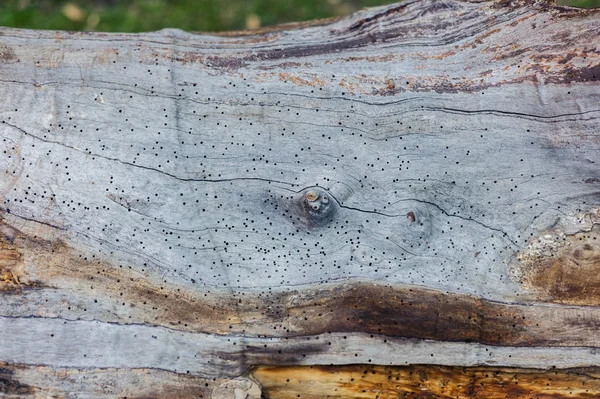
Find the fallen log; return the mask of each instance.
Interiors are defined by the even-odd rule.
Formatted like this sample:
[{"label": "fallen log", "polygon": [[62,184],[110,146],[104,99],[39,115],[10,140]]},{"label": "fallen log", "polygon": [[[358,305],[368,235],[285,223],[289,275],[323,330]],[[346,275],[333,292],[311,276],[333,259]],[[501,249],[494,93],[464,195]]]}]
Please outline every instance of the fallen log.
[{"label": "fallen log", "polygon": [[362,11],[350,17],[282,28],[219,35],[193,34],[173,29],[140,35],[0,29],[1,156],[0,315],[0,393],[5,397],[129,397],[399,397],[595,397],[599,393],[596,367],[600,362],[600,124],[600,11],[560,7],[541,1],[492,1],[482,2],[417,0]]}]

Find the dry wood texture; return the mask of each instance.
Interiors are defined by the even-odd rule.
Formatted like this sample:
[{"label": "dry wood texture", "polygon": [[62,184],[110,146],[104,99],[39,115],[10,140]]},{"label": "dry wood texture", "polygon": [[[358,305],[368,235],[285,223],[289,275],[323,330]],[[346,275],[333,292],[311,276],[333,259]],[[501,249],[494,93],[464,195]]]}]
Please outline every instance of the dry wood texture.
[{"label": "dry wood texture", "polygon": [[528,369],[514,369],[483,367],[468,368],[435,366],[406,366],[402,367],[366,366],[347,366],[259,367],[252,371],[252,375],[262,384],[264,398],[291,399],[343,398],[414,399],[460,399],[475,398],[498,399],[522,399],[597,398],[600,391],[600,375],[597,368],[591,368],[542,372]]},{"label": "dry wood texture", "polygon": [[[198,35],[172,30],[141,34],[71,33],[0,29],[0,199],[0,395],[7,397],[215,397],[284,397],[306,389],[305,396],[374,397],[598,397],[595,366],[600,364],[600,56],[600,11],[556,7],[545,2],[482,2],[417,0],[364,11],[345,19],[237,35]],[[401,381],[386,386],[389,374]],[[386,392],[368,390],[381,383]]]}]

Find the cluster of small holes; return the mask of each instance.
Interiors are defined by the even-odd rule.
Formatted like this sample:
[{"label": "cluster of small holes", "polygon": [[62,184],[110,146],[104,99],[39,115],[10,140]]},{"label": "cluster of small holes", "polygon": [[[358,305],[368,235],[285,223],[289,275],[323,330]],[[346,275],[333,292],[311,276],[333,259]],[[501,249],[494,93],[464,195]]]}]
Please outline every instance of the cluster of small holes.
[{"label": "cluster of small holes", "polygon": [[[223,288],[237,294],[252,286],[266,297],[279,288],[360,278],[406,283],[490,296],[506,283],[504,259],[526,244],[536,231],[528,228],[536,219],[571,211],[544,198],[566,196],[572,189],[568,175],[550,175],[545,168],[543,121],[528,120],[526,129],[513,133],[510,118],[487,121],[477,113],[446,108],[413,93],[404,94],[410,101],[387,106],[385,112],[370,98],[337,89],[333,86],[299,89],[282,80],[280,90],[246,78],[232,78],[226,85],[180,78],[176,67],[164,67],[157,58],[154,65],[123,67],[114,82],[136,81],[132,84],[100,85],[65,97],[56,106],[48,97],[31,108],[20,106],[2,113],[5,181],[3,207],[16,218],[65,230],[91,251],[81,258],[97,267],[97,274],[88,276],[90,293],[111,287],[109,299],[124,309],[107,311],[107,302],[100,292],[91,304],[62,303],[61,316],[93,313],[88,318],[122,317],[130,321],[156,317],[169,305],[150,300],[139,303],[129,293],[131,283],[152,279],[159,282],[158,294],[170,300],[184,295],[167,287],[170,283],[189,284],[204,296]],[[338,208],[334,217],[319,225],[306,223],[306,216],[296,210],[299,193],[310,187],[322,187]],[[177,320],[174,324],[184,327],[201,319],[196,315],[193,320]],[[106,260],[117,260],[117,274],[106,266]],[[284,88],[301,90],[302,96],[287,95]],[[332,317],[331,308],[322,317]]]},{"label": "cluster of small holes", "polygon": [[389,395],[410,399],[422,397],[425,391],[429,397],[444,397],[467,398],[475,396],[496,396],[520,399],[529,399],[547,396],[549,392],[557,396],[573,397],[593,395],[599,391],[598,385],[589,381],[585,376],[574,378],[564,370],[553,370],[547,371],[515,369],[509,372],[506,368],[482,367],[448,367],[432,365],[424,366],[376,366],[367,364],[360,366],[305,366],[296,368],[300,375],[314,375],[315,379],[307,379],[296,376],[293,366],[280,369],[273,368],[263,371],[261,367],[255,369],[254,374],[260,383],[264,379],[271,396],[284,395],[298,398],[313,397],[315,392],[324,397],[349,397],[360,393],[375,398]]}]

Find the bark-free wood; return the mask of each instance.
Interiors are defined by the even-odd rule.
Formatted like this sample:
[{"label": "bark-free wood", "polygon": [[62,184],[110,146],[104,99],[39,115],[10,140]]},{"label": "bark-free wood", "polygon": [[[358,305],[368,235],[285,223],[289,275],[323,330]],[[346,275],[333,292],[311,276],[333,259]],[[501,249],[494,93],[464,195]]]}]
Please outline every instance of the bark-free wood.
[{"label": "bark-free wood", "polygon": [[[113,397],[258,397],[261,382],[248,373],[254,366],[362,364],[513,367],[544,370],[595,366],[600,363],[600,243],[600,127],[600,89],[600,12],[556,7],[543,2],[444,2],[419,0],[367,10],[345,19],[293,29],[224,36],[194,35],[174,29],[142,34],[69,33],[0,29],[0,161],[2,209],[0,231],[0,391],[4,396]],[[141,377],[148,382],[148,391],[136,390]],[[113,391],[101,388],[119,380]]]},{"label": "bark-free wood", "polygon": [[262,384],[264,398],[290,399],[301,398],[305,399],[330,398],[374,398],[385,399],[408,398],[465,399],[472,398],[501,399],[523,399],[596,398],[600,389],[598,368],[588,368],[541,372],[529,369],[512,369],[489,367],[445,367],[424,365],[396,367],[388,366],[354,365],[350,366],[318,366],[258,367],[252,371],[252,375]]}]

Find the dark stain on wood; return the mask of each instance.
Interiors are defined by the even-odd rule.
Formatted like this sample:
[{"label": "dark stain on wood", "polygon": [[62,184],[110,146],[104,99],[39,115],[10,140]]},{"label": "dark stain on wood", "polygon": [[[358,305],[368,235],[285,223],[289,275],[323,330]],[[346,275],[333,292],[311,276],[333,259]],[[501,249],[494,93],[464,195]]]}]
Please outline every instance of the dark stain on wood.
[{"label": "dark stain on wood", "polygon": [[[326,54],[334,54],[344,49],[353,48],[363,48],[375,42],[382,42],[422,36],[424,31],[438,32],[447,28],[453,23],[448,21],[443,22],[439,21],[428,25],[424,24],[418,31],[401,25],[395,28],[370,32],[369,27],[381,20],[403,11],[408,5],[402,5],[393,7],[375,15],[362,19],[343,31],[335,33],[343,38],[326,44],[318,45],[290,47],[282,50],[278,49],[262,50],[249,52],[240,57],[233,56],[218,57],[214,55],[208,65],[219,68],[234,69],[244,66],[246,62],[276,60],[291,58],[298,58]],[[453,4],[449,3],[443,6],[435,3],[420,14],[432,14],[448,9]],[[190,53],[182,57],[184,62],[194,59],[198,59],[199,55]],[[251,41],[251,37],[246,37],[246,40]]]},{"label": "dark stain on wood", "polygon": [[475,398],[498,399],[548,399],[571,398],[588,399],[600,397],[600,370],[596,368],[555,370],[522,369],[487,367],[450,367],[430,365],[421,365],[393,367],[364,365],[343,366],[257,367],[251,371],[252,376],[261,384],[264,398],[291,399],[341,398],[418,399],[462,399]]},{"label": "dark stain on wood", "polygon": [[524,287],[539,292],[540,298],[544,300],[558,303],[578,305],[600,305],[600,226],[595,226],[591,230],[572,234],[566,234],[559,230],[546,233],[539,238],[534,239],[527,249],[519,257],[518,263],[515,267],[518,271],[518,279]]},{"label": "dark stain on wood", "polygon": [[587,82],[594,81],[600,81],[600,63],[586,68],[576,69],[568,69],[566,73],[566,77],[572,81]]},{"label": "dark stain on wood", "polygon": [[[115,397],[133,399],[168,399],[172,398],[189,399],[210,398],[212,389],[227,380],[223,379],[207,378],[188,374],[149,369],[100,369],[54,368],[45,366],[16,364],[0,362],[0,397],[15,398],[47,398],[94,397],[108,397],[107,392],[112,392]],[[81,384],[84,380],[95,381],[91,384]],[[65,384],[54,384],[58,380],[65,380]]]},{"label": "dark stain on wood", "polygon": [[[126,319],[106,320],[112,322],[160,325],[185,331],[272,337],[314,335],[331,332],[361,332],[399,337],[448,341],[476,342],[504,346],[596,346],[600,323],[600,309],[590,310],[585,316],[586,322],[578,321],[577,309],[496,302],[469,295],[412,287],[364,283],[327,284],[317,288],[304,288],[260,294],[250,291],[197,290],[195,287],[153,282],[123,266],[113,265],[109,260],[96,258],[92,260],[74,251],[60,240],[50,241],[30,237],[15,230],[13,246],[28,255],[27,262],[36,267],[19,276],[21,284],[52,287],[68,290],[91,289],[95,298],[118,306],[127,305],[131,310]],[[587,271],[578,276],[575,262],[571,274],[562,273],[563,277],[546,278],[547,272],[536,274],[539,286],[561,282],[553,292],[554,299],[569,303],[589,303],[600,299],[599,283],[591,272],[597,269],[597,247],[583,245],[568,253]],[[567,331],[561,326],[568,321],[580,326]],[[254,350],[255,358],[260,359],[260,351]],[[558,270],[563,270],[563,263],[556,263]],[[31,280],[27,273],[34,273],[36,280]],[[295,363],[296,357],[284,359]],[[23,270],[17,263],[14,270]],[[312,352],[318,348],[306,348]]]},{"label": "dark stain on wood", "polygon": [[[222,56],[208,55],[204,53],[188,52],[179,53],[175,59],[185,64],[199,62],[208,67],[230,72],[249,67],[252,62],[264,62],[333,54],[349,48],[357,49],[366,47],[378,42],[397,43],[426,38],[456,30],[460,33],[449,34],[444,41],[448,44],[473,37],[468,31],[457,26],[458,21],[481,17],[474,11],[455,20],[447,17],[462,7],[456,2],[432,2],[414,18],[431,18],[422,20],[418,30],[412,29],[410,25],[394,24],[383,30],[372,30],[373,24],[394,19],[393,14],[406,13],[405,19],[413,17],[409,5],[400,5],[362,19],[343,30],[330,30],[331,39],[325,44],[291,46],[284,49],[273,48],[250,51],[242,50],[236,54]],[[492,54],[494,62],[506,59],[531,58],[537,61],[518,73],[505,79],[493,81],[491,74],[484,79],[455,79],[447,82],[438,76],[404,77],[414,82],[406,87],[389,86],[385,81],[382,89],[370,89],[367,94],[387,96],[406,91],[447,93],[476,92],[509,84],[536,83],[541,80],[546,84],[569,84],[577,82],[595,82],[600,80],[600,65],[575,66],[570,61],[576,57],[593,58],[596,49],[578,49],[575,38],[553,38],[558,42],[564,42],[563,51],[558,51],[555,45],[551,51],[536,47],[519,47],[509,43],[492,48],[487,47],[482,50]],[[485,45],[485,39],[500,31],[497,27],[501,20],[510,20],[519,17],[524,3],[543,13],[564,16],[585,16],[590,14],[589,10],[574,10],[531,1],[524,2],[499,1],[492,4],[499,10],[487,30],[470,42],[456,47],[456,52]],[[277,37],[257,32],[254,36],[242,36],[242,46],[264,41],[277,41]],[[302,62],[282,62],[290,71],[290,81],[303,81],[294,71],[301,72],[305,67]],[[514,20],[510,26],[515,27],[519,22],[533,18],[532,13]],[[383,54],[377,57],[372,57],[373,61],[389,62],[389,54]],[[444,54],[432,54],[432,58],[444,59]],[[261,70],[273,67],[260,65]],[[590,34],[594,35],[598,33],[592,30]],[[366,87],[362,92],[367,93]]]},{"label": "dark stain on wood", "polygon": [[20,382],[14,378],[14,371],[12,368],[4,366],[0,362],[0,396],[6,395],[10,397],[14,395],[15,396],[33,395],[36,391],[35,387],[25,384]]},{"label": "dark stain on wood", "polygon": [[[401,12],[406,8],[405,4],[404,4],[391,8],[382,13],[365,18],[358,21],[352,25],[348,28],[348,32],[354,32],[360,30],[364,30],[383,17],[387,17],[387,16]],[[430,7],[437,9],[436,5]]]},{"label": "dark stain on wood", "polygon": [[245,344],[242,351],[233,353],[231,352],[217,354],[220,359],[229,361],[234,363],[239,367],[240,373],[252,366],[259,364],[298,365],[309,355],[318,354],[326,351],[328,344],[325,340],[313,339],[309,342],[292,342],[286,341],[267,344],[262,343],[258,344]]},{"label": "dark stain on wood", "polygon": [[[175,187],[185,183],[208,184],[206,195],[222,183],[232,184],[234,180],[251,180],[271,184],[273,168],[238,176],[234,169],[248,153],[245,150],[242,157],[231,157],[232,161],[224,153],[219,165],[213,169],[210,165],[201,171],[192,157],[189,170],[179,148],[185,148],[185,154],[190,143],[173,141],[175,161],[165,170],[162,163],[157,168],[145,162],[136,164],[132,157],[135,149],[126,150],[126,147],[98,144],[98,151],[110,150],[112,155],[96,153],[93,146],[84,151],[74,140],[84,139],[91,120],[81,116],[94,114],[93,122],[118,122],[114,114],[84,107],[100,105],[102,101],[92,102],[92,97],[80,97],[73,93],[82,92],[82,96],[89,96],[93,91],[69,90],[79,86],[125,94],[115,94],[113,99],[116,106],[121,100],[125,112],[138,95],[151,96],[152,100],[140,100],[140,109],[146,109],[146,105],[161,105],[163,100],[170,104],[175,100],[174,114],[164,106],[166,120],[147,118],[161,125],[172,127],[172,121],[178,125],[173,131],[182,133],[189,102],[194,104],[194,112],[206,106],[218,108],[225,105],[235,111],[242,104],[249,114],[261,115],[260,119],[246,122],[260,127],[242,131],[261,133],[263,123],[275,108],[283,104],[264,99],[278,99],[280,96],[289,99],[283,102],[298,108],[297,119],[280,119],[282,125],[311,122],[303,117],[305,111],[321,110],[338,113],[334,118],[336,122],[346,107],[336,107],[348,100],[337,95],[366,95],[348,115],[348,122],[354,121],[354,117],[375,119],[372,137],[365,137],[364,146],[368,140],[388,140],[388,132],[398,131],[404,137],[404,127],[391,129],[389,124],[379,124],[378,116],[385,114],[374,110],[389,107],[390,117],[396,118],[395,110],[400,110],[397,123],[405,117],[409,122],[414,117],[421,122],[412,125],[414,133],[430,130],[426,112],[453,112],[451,108],[440,108],[440,104],[461,103],[460,115],[493,114],[494,118],[472,118],[474,121],[450,117],[451,122],[458,122],[453,128],[470,134],[472,127],[491,131],[479,138],[489,140],[488,136],[494,140],[505,137],[502,134],[493,136],[501,126],[504,130],[510,116],[527,121],[527,127],[534,123],[572,122],[569,125],[544,125],[557,127],[557,129],[539,128],[542,140],[547,132],[559,132],[554,140],[568,146],[559,140],[572,140],[569,131],[592,132],[589,122],[594,117],[585,116],[591,109],[583,97],[594,91],[589,89],[598,81],[597,51],[592,49],[594,36],[599,31],[594,21],[569,21],[578,25],[572,30],[553,23],[553,18],[560,10],[536,1],[498,2],[496,11],[489,11],[494,2],[476,6],[458,2],[414,2],[366,12],[337,25],[297,36],[306,40],[294,40],[296,36],[283,33],[281,42],[278,34],[248,36],[243,38],[205,40],[206,38],[193,39],[191,36],[166,32],[151,35],[116,35],[55,33],[55,39],[46,34],[21,32],[6,43],[19,43],[23,40],[44,41],[36,47],[40,52],[14,46],[20,56],[30,59],[43,78],[50,68],[58,68],[47,76],[56,76],[52,81],[40,79],[32,97],[21,83],[16,91],[23,95],[7,97],[19,103],[19,114],[16,106],[13,114],[8,107],[4,126],[13,138],[8,140],[27,144],[27,151],[14,158],[32,166],[19,168],[10,163],[5,164],[7,180],[4,190],[7,202],[15,203],[16,214],[3,216],[24,230],[20,231],[7,226],[0,235],[0,295],[8,303],[3,314],[9,324],[8,318],[41,318],[26,325],[41,326],[59,324],[61,321],[42,320],[45,317],[66,320],[93,318],[94,323],[127,324],[130,331],[147,330],[148,327],[167,326],[171,330],[165,336],[179,335],[181,330],[195,333],[199,343],[204,340],[200,332],[223,335],[216,340],[239,346],[228,353],[229,344],[218,348],[196,348],[198,358],[210,365],[197,368],[208,374],[221,371],[248,367],[254,364],[278,363],[302,364],[305,355],[324,353],[326,356],[316,357],[320,361],[345,362],[352,354],[344,353],[344,334],[362,333],[351,336],[354,339],[367,339],[369,334],[378,339],[393,341],[389,337],[411,338],[411,343],[424,339],[455,342],[482,343],[497,346],[519,346],[521,354],[529,352],[529,346],[599,346],[600,307],[579,307],[534,302],[508,303],[522,293],[515,284],[504,286],[505,270],[500,267],[494,269],[494,280],[486,281],[486,261],[501,262],[499,254],[508,256],[515,247],[488,241],[481,245],[456,246],[462,253],[448,259],[473,261],[472,256],[478,257],[475,262],[465,262],[455,268],[464,269],[463,265],[477,263],[477,273],[472,277],[467,266],[464,273],[454,273],[454,268],[449,275],[452,285],[446,285],[442,279],[449,270],[444,270],[446,263],[439,252],[426,258],[428,276],[424,272],[422,281],[400,275],[392,281],[412,281],[437,287],[453,286],[456,291],[467,285],[472,295],[403,285],[387,285],[383,274],[363,273],[363,270],[342,270],[343,274],[329,274],[329,267],[332,265],[323,249],[324,274],[308,263],[321,255],[313,256],[318,250],[310,253],[311,257],[289,253],[290,258],[299,256],[290,264],[299,269],[307,266],[307,274],[314,271],[314,275],[297,280],[293,272],[290,279],[275,283],[275,280],[260,280],[261,267],[271,261],[279,268],[279,258],[288,256],[284,251],[265,256],[262,261],[253,257],[249,267],[257,267],[253,276],[250,269],[239,274],[236,282],[234,272],[221,275],[228,267],[230,271],[238,266],[238,260],[215,256],[213,266],[201,255],[189,261],[200,267],[188,272],[186,268],[189,266],[177,261],[181,253],[167,252],[165,257],[155,255],[171,250],[171,244],[188,242],[187,239],[178,243],[174,240],[164,246],[158,246],[157,234],[161,234],[154,220],[169,226],[162,232],[176,234],[184,226],[175,227],[183,218],[194,218],[199,215],[198,209],[184,210],[170,207],[169,202],[157,202],[155,210],[141,215],[142,218],[122,219],[122,213],[104,213],[98,206],[104,201],[104,190],[100,198],[89,197],[94,202],[76,202],[77,198],[69,198],[71,193],[79,195],[87,193],[76,183],[91,182],[105,185],[90,179],[90,175],[67,172],[68,178],[61,174],[37,173],[28,174],[30,170],[42,171],[41,166],[48,165],[30,158],[30,155],[39,156],[39,161],[52,159],[51,164],[57,165],[54,158],[49,158],[50,149],[44,156],[47,147],[61,146],[79,159],[72,164],[71,172],[82,165],[108,165],[103,163],[90,164],[90,160],[108,161],[119,168],[107,167],[106,172],[127,173],[129,167],[152,175],[138,174],[123,179],[125,183],[136,181],[145,185],[141,188],[132,186],[133,194],[120,187],[124,197],[132,200],[118,200],[121,194],[107,195],[116,205],[130,211],[136,195],[153,191],[152,177],[161,175],[166,179],[163,187],[167,189],[167,197],[175,196]],[[341,397],[494,397],[494,392],[500,392],[500,397],[561,397],[572,394],[579,397],[590,395],[597,397],[597,390],[589,384],[586,391],[579,390],[578,380],[569,380],[571,372],[560,371],[559,378],[552,374],[553,381],[544,380],[547,371],[531,371],[528,378],[520,376],[529,372],[520,370],[441,368],[437,366],[414,366],[405,374],[406,368],[400,370],[385,369],[384,380],[400,384],[398,381],[406,381],[406,389],[402,386],[399,393],[397,385],[382,385],[377,379],[369,380],[367,385],[354,384],[358,380],[379,376],[379,368],[365,368],[364,366],[347,366],[356,368],[349,371],[355,378],[341,388],[348,388],[348,394]],[[570,245],[557,245],[551,254],[529,252],[523,269],[524,282],[543,293],[536,299],[574,305],[600,305],[600,293],[596,287],[600,285],[597,276],[598,246],[592,241],[592,230],[566,234],[565,241]],[[435,225],[443,219],[435,217],[443,213],[446,216],[476,223],[491,231],[493,239],[500,232],[517,246],[516,235],[525,233],[529,212],[515,212],[516,216],[507,216],[502,209],[496,213],[499,218],[487,216],[479,221],[478,208],[473,213],[462,213],[469,204],[467,192],[454,199],[444,200],[444,207],[428,199],[448,197],[455,191],[435,188],[450,182],[442,181],[426,187],[428,192],[407,190],[406,195],[418,193],[415,199],[421,205],[409,205],[397,215],[403,226],[407,225],[408,237],[417,237],[428,246],[428,239]],[[42,378],[32,382],[30,377],[33,373],[45,373],[54,385],[69,384],[91,370],[60,369],[63,360],[56,359],[51,368],[42,371],[43,366],[30,367],[25,374],[3,366],[0,372],[3,389],[21,396],[27,395],[28,389],[38,390]],[[556,209],[553,206],[568,201],[567,195],[580,195],[569,206],[577,206],[588,198],[598,200],[598,193],[591,193],[595,187],[583,183],[582,179],[595,177],[583,157],[589,155],[592,163],[592,146],[585,153],[583,144],[577,152],[555,151],[556,157],[565,157],[564,164],[572,172],[576,167],[587,172],[584,174],[565,175],[566,178],[560,181],[571,185],[571,180],[581,184],[569,186],[567,194],[551,194],[551,200],[543,208],[547,211]],[[523,107],[505,101],[472,101],[475,97],[465,96],[409,96],[412,97],[386,100],[369,98],[368,95],[388,96],[410,90],[448,93],[482,90],[488,87],[515,84],[516,92],[522,93]],[[201,384],[209,384],[208,380],[163,377],[169,381],[161,391],[156,385],[144,391],[139,387],[132,392],[139,399],[148,397],[187,397],[208,392]],[[148,76],[142,78],[142,69],[130,68],[128,73],[123,72],[115,75],[105,68],[89,69],[87,76],[114,75],[118,79],[101,81],[99,79],[85,80],[84,76],[77,77],[77,60],[107,63],[110,59],[119,68],[139,63],[155,63],[156,69],[147,68]],[[60,187],[63,205],[70,201],[74,210],[53,209],[59,202],[48,202],[48,208],[32,200],[28,191],[45,188]],[[104,381],[119,383],[121,378],[133,374],[155,381],[156,370],[96,370],[95,378],[105,376]],[[472,172],[479,180],[481,168],[487,166],[492,158],[485,156],[486,152],[480,152],[473,164],[447,169],[451,175],[470,177]],[[564,87],[540,90],[540,82],[567,84],[572,82],[583,82],[587,84],[573,85],[573,92],[581,91],[573,103],[554,105],[553,96],[565,97]],[[358,176],[353,169],[345,176],[320,168],[316,172],[308,172],[304,184],[315,184],[323,178],[345,184],[346,177]],[[372,182],[372,192],[378,195],[379,174],[360,179],[360,192],[357,184],[347,184],[358,200]],[[139,246],[133,236],[143,235],[134,227],[136,233],[129,237],[125,229],[135,222],[136,226],[152,221],[152,235],[139,241]],[[27,82],[30,77],[13,64],[8,72],[7,83]],[[521,208],[520,199],[528,199],[537,182],[523,182],[524,196],[501,200]],[[309,94],[310,87],[304,87],[303,91],[287,91],[283,85],[269,85],[274,82],[317,87],[325,89],[322,94]],[[201,86],[206,87],[192,94],[183,90],[174,98],[171,88],[179,84],[196,86],[198,77]],[[297,212],[295,217],[312,217],[314,222],[319,215],[311,213],[307,203],[292,202]],[[113,221],[115,229],[94,233],[88,237],[85,232],[86,223],[88,228]],[[547,152],[541,151],[531,161],[532,180],[539,164],[543,170]],[[200,225],[213,228],[213,222],[232,230],[229,218],[200,220]],[[428,160],[405,148],[406,153],[398,148],[388,147],[391,156],[416,156],[420,163]],[[320,380],[312,371],[306,374],[302,395],[306,397],[307,391]],[[155,156],[169,156],[166,161],[171,162],[170,145],[162,147],[163,137],[156,142]],[[62,121],[75,128],[75,123],[84,125],[77,128],[82,135],[64,135],[55,126],[63,127]],[[256,62],[259,66],[273,66],[278,63],[286,68],[278,73],[276,69],[256,74],[250,62]],[[459,67],[447,77],[439,76],[439,72],[450,64],[440,61],[452,56],[452,64]],[[328,117],[325,125],[322,119],[305,130],[310,134],[320,126],[333,130],[332,119]],[[533,138],[531,144],[537,148],[538,141],[533,134],[509,130],[510,137]],[[285,179],[305,179],[293,169],[277,171],[286,176]],[[456,135],[457,144],[470,147],[471,137]],[[496,168],[506,174],[504,177],[514,176],[520,167]],[[415,99],[423,104],[417,114],[418,103],[397,108],[395,104]],[[327,333],[334,333],[336,351],[328,350]],[[101,132],[102,140],[112,140],[116,129],[108,129]],[[569,381],[569,391],[553,385],[555,379]],[[394,185],[380,187],[387,191],[375,203],[384,203]],[[158,72],[168,70],[168,87],[157,83],[162,80]],[[33,349],[45,348],[45,340],[28,341]],[[14,60],[9,51],[0,52],[0,61],[8,62]],[[233,206],[237,201],[219,203],[225,205],[224,212],[237,212]],[[286,372],[295,372],[294,378],[300,377],[307,368],[289,368]],[[111,242],[98,251],[98,247],[113,238],[128,238],[118,244]],[[124,58],[113,59],[112,48],[117,45]],[[502,220],[509,220],[510,236],[500,228]],[[453,233],[441,232],[447,235],[439,243],[451,242],[454,247]],[[210,132],[212,138],[225,138],[220,128]],[[577,145],[593,141],[593,133],[585,139],[577,137]],[[333,150],[322,153],[326,158],[337,157],[335,144]],[[192,246],[182,246],[182,260],[191,252]],[[205,76],[218,75],[213,69],[221,70],[224,76],[214,79],[203,79]],[[588,380],[595,381],[595,370],[584,371]],[[274,238],[257,230],[258,241]],[[424,202],[439,208],[439,212],[429,213]],[[227,252],[232,246],[208,248],[203,249]],[[11,170],[20,184],[8,184]],[[137,129],[142,120],[124,119]],[[479,204],[486,197],[472,195],[473,204]],[[427,278],[440,270],[440,279],[435,282]],[[378,284],[361,281],[359,278],[374,278],[380,281]],[[30,116],[31,98],[35,98],[40,107],[34,107]],[[198,63],[181,68],[171,62]],[[65,39],[57,48],[63,52],[45,51]],[[248,79],[247,84],[236,86],[237,78]],[[533,382],[536,378],[544,383],[539,391]],[[420,136],[406,136],[404,142],[418,140]],[[524,37],[523,44],[514,43],[513,37]],[[42,292],[26,292],[29,287],[39,287]],[[463,345],[467,350],[479,350],[477,345]],[[78,345],[86,345],[84,329]],[[372,158],[378,151],[360,151]],[[476,295],[489,295],[501,301],[493,301]],[[135,143],[146,151],[145,139]],[[354,209],[368,213],[382,213],[378,210]],[[246,94],[251,100],[242,99],[240,90],[247,90]],[[215,270],[215,275],[197,283],[200,279]],[[449,362],[464,362],[465,359],[445,358]],[[227,82],[221,79],[226,77],[232,91],[224,92]],[[411,267],[418,269],[421,253]],[[44,124],[52,121],[52,128],[45,132]],[[440,155],[432,148],[423,154]],[[571,32],[585,31],[587,36],[579,36]],[[572,361],[589,361],[584,355]],[[30,178],[35,184],[29,190],[27,181]],[[93,203],[99,212],[88,212]],[[536,348],[532,353],[551,353]],[[71,109],[63,114],[62,103]],[[147,55],[162,54],[163,60]],[[114,143],[119,142],[122,135],[114,136]],[[192,387],[190,390],[178,390],[180,386]],[[534,31],[528,27],[536,24],[540,27]],[[76,58],[68,56],[77,48]],[[341,128],[348,130],[345,123],[338,122]],[[278,145],[270,136],[268,144]],[[245,276],[252,276],[252,281],[244,282]],[[514,365],[508,357],[500,360]],[[335,369],[338,378],[344,369]],[[195,119],[189,122],[195,127],[199,125]],[[403,179],[413,177],[403,171]],[[350,254],[349,266],[356,260]],[[63,88],[65,82],[71,82],[69,88]],[[507,143],[521,145],[521,140]],[[216,154],[218,146],[208,151]],[[491,371],[496,379],[491,378],[486,373]],[[344,203],[344,209],[350,209],[350,204]],[[254,288],[241,289],[240,286],[253,286]],[[164,356],[177,355],[177,353],[165,353]],[[426,170],[419,170],[418,174],[426,174]],[[117,183],[110,179],[116,191]],[[519,235],[519,245],[525,239]],[[54,301],[46,307],[44,301]],[[524,223],[512,224],[513,219]],[[580,354],[588,349],[578,348]],[[550,193],[539,194],[540,199]],[[64,228],[57,227],[64,220]],[[319,223],[312,223],[307,231]],[[530,225],[534,232],[538,225]],[[117,111],[112,106],[103,108]],[[502,123],[495,118],[506,118]],[[528,172],[530,167],[524,167],[523,172]],[[43,56],[41,61],[37,59],[39,53]],[[488,202],[490,208],[497,202]],[[60,343],[70,347],[71,342]],[[234,71],[242,70],[238,77]],[[423,49],[427,53],[422,55],[419,50]],[[452,134],[437,137],[454,137]],[[494,219],[493,225],[485,222]],[[383,144],[373,144],[379,149]],[[225,193],[235,193],[226,188]],[[378,346],[376,352],[386,347]],[[394,68],[386,68],[394,62]],[[125,259],[133,259],[129,265]],[[288,337],[296,337],[294,340],[286,340]],[[29,355],[22,358],[31,361]],[[257,93],[256,99],[249,95]],[[55,102],[54,106],[43,104]],[[189,52],[178,52],[180,48]],[[218,110],[222,116],[226,111]],[[35,141],[36,150],[30,140]],[[375,163],[371,163],[371,169],[375,168]],[[493,283],[494,287],[482,283]],[[129,385],[135,386],[137,379]],[[108,45],[111,49],[101,50]],[[20,353],[30,354],[23,349]],[[591,354],[596,348],[589,348]],[[139,51],[140,57],[133,56]],[[316,56],[314,59],[301,58]],[[94,81],[97,86],[89,86]],[[487,109],[487,104],[495,106]],[[262,248],[258,252],[268,252]],[[221,289],[214,288],[217,283]],[[136,353],[130,355],[134,360]],[[91,215],[89,219],[82,215]],[[223,352],[211,353],[211,350]],[[176,72],[171,67],[179,68]]]}]

